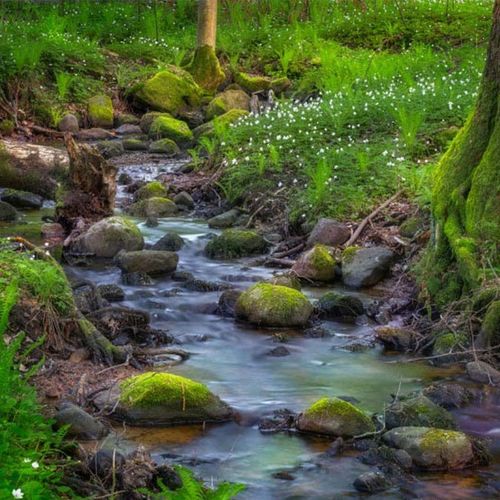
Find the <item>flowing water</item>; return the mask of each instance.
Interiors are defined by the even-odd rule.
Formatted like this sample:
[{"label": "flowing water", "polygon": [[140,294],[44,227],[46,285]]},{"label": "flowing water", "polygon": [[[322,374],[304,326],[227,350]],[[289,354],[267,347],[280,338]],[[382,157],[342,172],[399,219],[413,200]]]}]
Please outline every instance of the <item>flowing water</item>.
[{"label": "flowing water", "polygon": [[[372,325],[368,322],[357,325],[329,322],[321,324],[329,334],[321,338],[307,338],[299,331],[259,329],[213,313],[220,294],[189,291],[168,278],[156,279],[152,286],[131,287],[121,285],[120,272],[115,266],[95,268],[70,268],[67,273],[97,283],[116,283],[124,288],[127,297],[122,305],[150,311],[153,327],[166,330],[192,355],[186,362],[169,369],[174,373],[201,381],[240,413],[239,422],[216,425],[177,427],[168,429],[118,428],[119,437],[112,440],[126,451],[141,444],[159,461],[182,463],[192,468],[210,483],[226,480],[246,483],[249,489],[237,498],[247,499],[338,498],[358,496],[351,483],[360,473],[373,469],[359,462],[353,452],[327,459],[321,457],[331,440],[294,434],[261,434],[257,427],[258,417],[280,408],[300,411],[322,396],[347,396],[368,411],[380,412],[393,393],[406,393],[424,386],[437,379],[455,375],[457,370],[433,368],[426,364],[405,362],[405,357],[385,356],[378,347],[352,352],[344,347],[355,341],[366,342],[372,335]],[[492,498],[497,495],[500,451],[500,399],[493,393],[480,404],[456,412],[457,421],[464,430],[496,440],[491,449],[497,457],[492,467],[457,474],[421,476],[405,491],[386,492],[374,498],[471,498],[475,497]],[[179,270],[191,272],[198,279],[229,282],[241,290],[256,281],[270,277],[273,270],[251,265],[251,261],[216,262],[208,259],[202,254],[210,231],[204,221],[183,217],[162,219],[157,227],[149,228],[137,221],[147,243],[154,243],[168,230],[182,235],[186,243],[179,253]],[[145,165],[122,168],[135,178],[152,179],[162,170],[176,168],[176,163],[167,166]],[[282,357],[269,356],[269,351],[279,345],[284,336],[290,355]],[[287,470],[296,478],[292,481],[274,478],[273,473]],[[327,290],[307,287],[304,292],[313,300]],[[121,189],[116,200],[120,206],[127,196]],[[367,304],[374,297],[359,292],[359,297]],[[27,219],[35,224],[38,214],[31,214]]]}]

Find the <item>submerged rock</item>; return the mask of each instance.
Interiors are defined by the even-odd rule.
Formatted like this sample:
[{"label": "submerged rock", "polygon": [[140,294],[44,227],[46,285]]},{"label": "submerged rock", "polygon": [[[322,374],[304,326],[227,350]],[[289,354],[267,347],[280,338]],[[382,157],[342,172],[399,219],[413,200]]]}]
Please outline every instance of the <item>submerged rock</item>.
[{"label": "submerged rock", "polygon": [[324,282],[330,282],[334,281],[336,275],[335,271],[336,261],[332,256],[328,247],[317,244],[313,248],[302,254],[293,266],[292,271],[301,279]]},{"label": "submerged rock", "polygon": [[378,493],[386,490],[391,487],[391,483],[387,478],[382,472],[365,472],[356,478],[353,484],[356,490],[366,493]]},{"label": "submerged rock", "polygon": [[172,273],[176,269],[178,262],[178,256],[175,252],[150,250],[144,250],[140,251],[124,252],[119,253],[116,259],[117,264],[124,273],[130,273],[141,272],[150,275],[155,275]]},{"label": "submerged rock", "polygon": [[263,326],[274,327],[301,327],[306,325],[313,310],[313,307],[306,297],[299,291],[283,286],[273,285],[266,283],[259,283],[249,288],[241,294],[236,305],[236,313],[237,317],[244,319],[254,324]]},{"label": "submerged rock", "polygon": [[391,447],[405,450],[411,457],[416,466],[425,470],[451,470],[462,469],[473,464],[475,460],[474,446],[471,438],[461,432],[425,427],[414,427],[410,426],[396,428],[391,430],[383,435],[383,440]]},{"label": "submerged rock", "polygon": [[123,300],[125,298],[125,294],[122,288],[117,285],[113,284],[102,284],[97,287],[97,291],[98,291],[102,298],[110,302],[115,302]]},{"label": "submerged rock", "polygon": [[223,316],[228,317],[235,317],[235,310],[237,302],[242,292],[238,290],[231,289],[223,291],[219,299],[218,304],[218,313]]},{"label": "submerged rock", "polygon": [[25,191],[10,189],[5,189],[0,195],[0,200],[11,205],[16,208],[25,209],[40,209],[43,204],[43,199],[41,196]]},{"label": "submerged rock", "polygon": [[55,415],[54,418],[58,427],[69,426],[68,428],[67,435],[79,439],[90,439],[88,440],[100,439],[110,432],[95,418],[79,407],[71,403],[68,402],[63,404],[59,410]]},{"label": "submerged rock", "polygon": [[342,257],[342,272],[343,282],[348,286],[354,288],[359,288],[373,286],[383,279],[387,274],[394,259],[394,253],[389,249],[385,247],[377,247],[361,248],[351,247],[344,250]]},{"label": "submerged rock", "polygon": [[254,255],[262,253],[267,249],[267,244],[262,236],[253,231],[247,230],[228,229],[218,236],[209,241],[205,248],[205,252],[208,257],[215,259],[232,259]]},{"label": "submerged rock", "polygon": [[307,246],[312,247],[317,244],[322,244],[328,246],[335,247],[344,244],[349,238],[351,233],[347,226],[333,219],[325,218],[321,218],[314,227],[307,240]]},{"label": "submerged rock", "polygon": [[404,400],[397,400],[390,405],[385,412],[385,421],[387,429],[410,426],[419,427],[433,427],[443,429],[455,429],[456,425],[451,414],[443,408],[437,405],[422,394],[416,397]]},{"label": "submerged rock", "polygon": [[350,322],[354,321],[360,315],[364,314],[364,306],[359,298],[347,295],[343,295],[333,292],[328,292],[321,297],[317,303],[317,308],[319,311],[321,316],[328,319],[342,320]]},{"label": "submerged rock", "polygon": [[375,427],[369,416],[352,404],[344,400],[337,398],[328,398],[326,397],[319,400],[298,416],[297,423],[297,429],[303,432],[309,432],[313,433],[344,437],[352,437],[375,431]]},{"label": "submerged rock", "polygon": [[127,422],[132,425],[147,426],[159,426],[211,422],[221,422],[230,420],[233,416],[231,408],[208,390],[206,386],[198,382],[179,376],[168,373],[152,372],[147,372],[142,374],[125,379],[115,391],[105,391],[96,398],[96,403],[98,407],[110,409],[114,408],[113,417]]},{"label": "submerged rock", "polygon": [[133,286],[149,286],[155,284],[151,278],[147,273],[143,272],[133,272],[131,273],[123,273],[121,278],[124,285]]},{"label": "submerged rock", "polygon": [[71,247],[71,251],[79,253],[91,253],[97,257],[108,258],[113,258],[120,250],[132,251],[141,250],[144,245],[144,241],[140,231],[134,223],[122,217],[113,216],[102,220],[92,225],[87,232],[77,238]]}]

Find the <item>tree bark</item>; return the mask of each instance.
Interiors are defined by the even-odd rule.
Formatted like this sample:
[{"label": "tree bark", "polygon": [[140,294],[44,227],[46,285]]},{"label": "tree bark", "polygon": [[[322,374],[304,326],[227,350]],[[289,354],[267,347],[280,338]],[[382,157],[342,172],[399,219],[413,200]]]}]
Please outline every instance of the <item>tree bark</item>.
[{"label": "tree bark", "polygon": [[493,12],[493,23],[483,76],[475,109],[440,162],[435,173],[432,204],[434,227],[434,236],[429,254],[423,268],[427,289],[431,297],[438,299],[443,305],[457,298],[463,293],[475,289],[485,280],[494,279],[495,269],[499,264],[498,249],[500,238],[500,197],[499,193],[500,173],[500,0],[495,0]]},{"label": "tree bark", "polygon": [[206,46],[215,49],[216,43],[217,17],[217,0],[199,0],[198,11],[198,21],[197,44],[198,48]]}]

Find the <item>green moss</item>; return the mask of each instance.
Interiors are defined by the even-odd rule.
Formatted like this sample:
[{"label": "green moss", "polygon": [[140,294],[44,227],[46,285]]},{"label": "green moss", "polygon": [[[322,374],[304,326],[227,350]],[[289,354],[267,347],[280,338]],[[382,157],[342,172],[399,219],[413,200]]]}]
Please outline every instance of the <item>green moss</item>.
[{"label": "green moss", "polygon": [[215,117],[213,121],[214,127],[217,129],[226,127],[231,124],[237,121],[241,118],[248,115],[249,113],[248,111],[240,109],[232,109],[222,115]]},{"label": "green moss", "polygon": [[467,438],[463,433],[451,430],[436,429],[432,428],[423,435],[420,445],[420,448],[424,454],[426,453],[433,454],[438,453],[442,450],[443,446],[451,447],[455,444],[462,444]]},{"label": "green moss", "polygon": [[141,140],[142,139],[127,138],[122,141],[123,147],[125,151],[146,151],[149,149],[149,145],[147,141]]},{"label": "green moss", "polygon": [[174,141],[170,139],[161,139],[150,144],[149,151],[150,153],[171,155],[180,154],[180,149]]},{"label": "green moss", "polygon": [[168,373],[147,372],[124,380],[120,385],[121,391],[120,398],[120,402],[129,407],[147,408],[159,405],[166,404],[178,405],[179,407],[192,408],[200,408],[211,401],[213,396],[206,386],[202,384],[186,378]]},{"label": "green moss", "polygon": [[304,325],[307,321],[312,311],[312,307],[307,298],[299,291],[285,286],[275,285],[268,283],[257,283],[242,293],[238,299],[236,306],[236,314],[257,324],[262,324],[266,326],[285,326]]},{"label": "green moss", "polygon": [[271,78],[264,76],[257,75],[253,75],[246,73],[240,72],[235,75],[235,82],[248,92],[252,93],[270,89],[272,84]]},{"label": "green moss", "polygon": [[167,189],[161,182],[157,181],[152,181],[141,187],[135,194],[135,198],[137,201],[142,200],[148,199],[153,197],[157,197],[166,198],[168,193]]},{"label": "green moss", "polygon": [[491,287],[479,290],[474,296],[473,299],[472,308],[473,312],[482,316],[486,311],[489,305],[495,300],[500,300],[500,287],[496,286],[491,286]]},{"label": "green moss", "polygon": [[227,90],[215,97],[208,105],[206,113],[207,118],[210,119],[224,114],[232,109],[238,109],[248,111],[250,98],[244,91],[232,89],[231,90]]},{"label": "green moss", "polygon": [[466,335],[462,334],[457,334],[450,332],[446,333],[443,333],[437,336],[434,344],[433,351],[434,354],[445,354],[458,351],[466,347],[467,343],[467,339]]},{"label": "green moss", "polygon": [[356,254],[360,247],[355,246],[351,246],[345,248],[342,253],[341,259],[343,263],[347,263],[351,262]]},{"label": "green moss", "polygon": [[481,336],[485,345],[489,347],[490,346],[494,346],[500,344],[500,300],[496,300],[490,304],[484,317],[481,328]]},{"label": "green moss", "polygon": [[277,94],[279,94],[288,89],[291,85],[291,81],[286,77],[281,77],[279,78],[273,79],[271,82],[271,87],[273,91]]},{"label": "green moss", "polygon": [[88,100],[88,114],[91,124],[96,127],[111,128],[113,127],[114,112],[111,97],[104,95],[97,95]]},{"label": "green moss", "polygon": [[190,141],[193,139],[193,135],[189,127],[185,122],[176,119],[171,116],[165,114],[155,118],[149,130],[149,136],[156,139],[167,138],[180,143],[185,143]]},{"label": "green moss", "polygon": [[227,229],[220,235],[209,241],[205,249],[205,253],[211,258],[224,259],[232,259],[261,253],[265,251],[267,247],[265,240],[260,235],[253,231],[249,230]]},{"label": "green moss", "polygon": [[202,92],[200,88],[189,73],[170,65],[168,69],[160,72],[144,83],[132,89],[132,92],[139,101],[156,111],[163,111],[176,115],[182,110],[189,108],[200,106]]},{"label": "green moss", "polygon": [[311,258],[310,262],[320,275],[326,275],[330,276],[334,267],[336,263],[329,250],[325,245],[320,244],[316,244],[311,251]]},{"label": "green moss", "polygon": [[161,197],[152,197],[132,204],[128,210],[129,214],[135,217],[166,217],[174,215],[177,211],[177,207],[173,201],[167,198]]},{"label": "green moss", "polygon": [[422,218],[415,216],[414,217],[410,217],[403,222],[400,227],[400,234],[404,237],[413,238],[422,227]]},{"label": "green moss", "polygon": [[318,421],[333,419],[339,417],[361,423],[368,428],[374,431],[375,427],[370,418],[361,410],[352,404],[339,398],[332,398],[324,397],[314,403],[304,412],[304,416]]},{"label": "green moss", "polygon": [[5,119],[0,121],[0,134],[4,136],[9,136],[13,134],[15,127],[15,125],[13,121],[8,119]]},{"label": "green moss", "polygon": [[227,112],[228,110],[227,106],[224,100],[219,96],[217,96],[209,103],[206,114],[207,118],[210,119],[223,114]]},{"label": "green moss", "polygon": [[225,76],[215,52],[214,48],[209,46],[203,46],[196,49],[193,59],[187,68],[189,72],[193,75],[195,82],[203,88],[209,91],[215,91],[220,84],[224,82]]}]

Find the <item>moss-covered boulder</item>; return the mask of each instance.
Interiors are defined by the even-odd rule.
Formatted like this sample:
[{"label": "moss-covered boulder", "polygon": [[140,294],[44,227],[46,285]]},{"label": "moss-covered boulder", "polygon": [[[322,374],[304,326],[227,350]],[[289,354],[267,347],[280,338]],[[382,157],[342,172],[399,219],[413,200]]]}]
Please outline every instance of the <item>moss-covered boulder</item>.
[{"label": "moss-covered boulder", "polygon": [[290,81],[285,77],[274,79],[266,76],[258,75],[253,75],[241,72],[235,75],[235,82],[245,90],[250,93],[259,92],[272,89],[274,91],[278,94],[287,89],[290,85]]},{"label": "moss-covered boulder", "polygon": [[148,150],[150,146],[148,141],[140,139],[134,138],[127,138],[122,141],[123,147],[125,151],[146,151]]},{"label": "moss-covered boulder", "polygon": [[121,252],[116,256],[116,263],[124,273],[146,273],[151,276],[171,273],[176,270],[178,262],[178,256],[175,252],[154,250],[139,250],[141,251]]},{"label": "moss-covered boulder", "polygon": [[448,411],[434,403],[424,395],[420,395],[415,397],[403,400],[399,399],[390,404],[386,410],[385,415],[386,429],[392,429],[398,427],[412,426],[421,427],[434,427],[444,429],[455,429],[456,425],[451,415]]},{"label": "moss-covered boulder", "polygon": [[328,292],[322,296],[317,303],[317,308],[321,316],[328,319],[351,322],[364,313],[364,306],[360,299],[356,297],[348,295],[344,295],[334,292]]},{"label": "moss-covered boulder", "polygon": [[274,285],[267,283],[259,283],[252,286],[240,295],[236,305],[236,315],[240,318],[257,325],[271,327],[301,327],[306,325],[313,310],[312,306],[308,299],[299,291],[285,286]]},{"label": "moss-covered boulder", "polygon": [[212,121],[213,121],[213,125],[216,129],[228,127],[230,125],[236,122],[249,114],[249,112],[241,109],[233,109],[219,116],[215,117]]},{"label": "moss-covered boulder", "polygon": [[105,95],[98,95],[89,99],[88,104],[88,117],[90,122],[93,127],[102,128],[112,128],[114,121],[114,113],[112,101],[110,97]]},{"label": "moss-covered boulder", "polygon": [[166,138],[151,142],[149,148],[149,152],[154,154],[171,155],[176,155],[180,153],[180,149],[178,145],[171,139]]},{"label": "moss-covered boulder", "polygon": [[419,427],[408,426],[393,429],[383,435],[384,442],[391,447],[404,450],[410,455],[414,463],[418,468],[426,470],[457,470],[473,465],[476,459],[472,439],[462,432],[425,427]]},{"label": "moss-covered boulder", "polygon": [[102,392],[96,399],[96,403],[99,407],[113,410],[112,416],[131,425],[144,426],[163,426],[212,422],[221,422],[231,420],[233,414],[230,407],[209,391],[205,385],[187,378],[168,373],[148,372],[125,379],[115,390]]},{"label": "moss-covered boulder", "polygon": [[148,112],[143,115],[140,120],[140,127],[142,131],[146,134],[150,134],[149,133],[151,126],[155,119],[161,116],[173,116],[167,113],[157,112]]},{"label": "moss-covered boulder", "polygon": [[107,159],[119,156],[124,153],[124,149],[122,141],[118,140],[107,140],[98,142],[95,146],[102,156]]},{"label": "moss-covered boulder", "polygon": [[370,417],[361,410],[352,404],[339,398],[328,398],[326,397],[319,400],[298,416],[296,426],[299,431],[345,437],[352,437],[375,431],[375,427]]},{"label": "moss-covered boulder", "polygon": [[227,90],[217,95],[209,104],[206,111],[206,115],[209,120],[217,116],[220,116],[233,109],[237,109],[247,111],[249,111],[250,103],[250,97],[242,90],[232,89],[234,90]]},{"label": "moss-covered boulder", "polygon": [[134,223],[122,217],[109,217],[98,222],[91,226],[83,235],[79,236],[72,245],[71,251],[94,254],[96,257],[109,258],[113,257],[122,250],[130,251],[141,250],[144,246],[144,241],[140,231]]},{"label": "moss-covered boulder", "polygon": [[227,229],[221,234],[215,237],[209,241],[205,248],[205,254],[210,258],[224,260],[250,256],[263,253],[267,248],[267,244],[263,237],[254,231],[249,230]]},{"label": "moss-covered boulder", "polygon": [[2,201],[0,201],[0,221],[4,221],[11,222],[16,220],[18,216],[18,212],[17,211],[13,206],[6,202]]},{"label": "moss-covered boulder", "polygon": [[154,111],[160,111],[170,113],[175,116],[183,109],[197,107],[201,104],[202,91],[189,73],[179,68],[170,65],[169,68],[160,72],[145,82],[135,87],[132,92],[137,100]]},{"label": "moss-covered boulder", "polygon": [[203,88],[211,92],[216,90],[220,84],[224,82],[225,78],[225,74],[221,67],[214,48],[208,45],[207,45],[196,48],[193,59],[186,69],[193,75],[194,80]]},{"label": "moss-covered boulder", "polygon": [[138,189],[134,195],[134,200],[137,201],[143,200],[155,197],[167,197],[168,191],[166,187],[161,182],[157,181],[151,181]]},{"label": "moss-covered boulder", "polygon": [[176,143],[185,144],[192,140],[194,136],[186,123],[171,116],[165,114],[156,118],[151,125],[149,132],[149,136],[154,139],[162,139],[166,138],[175,141]]},{"label": "moss-covered boulder", "polygon": [[154,197],[146,199],[133,203],[128,209],[128,213],[135,217],[169,217],[174,215],[177,213],[178,209],[173,201],[164,197]]},{"label": "moss-covered boulder", "polygon": [[362,248],[350,247],[345,249],[342,255],[342,278],[345,285],[354,288],[359,288],[373,286],[383,279],[389,271],[394,258],[394,254],[389,248],[383,247],[376,247]]},{"label": "moss-covered boulder", "polygon": [[489,304],[481,326],[480,334],[477,340],[479,345],[484,348],[489,348],[500,344],[500,300],[495,300]]},{"label": "moss-covered boulder", "polygon": [[0,200],[9,204],[14,207],[22,209],[40,209],[43,204],[43,198],[36,194],[29,192],[19,190],[11,189],[5,189],[0,195]]},{"label": "moss-covered boulder", "polygon": [[335,280],[336,273],[335,272],[336,262],[331,253],[330,249],[323,245],[317,244],[311,249],[302,254],[293,266],[292,270],[298,277],[302,279],[323,282],[331,282]]}]

